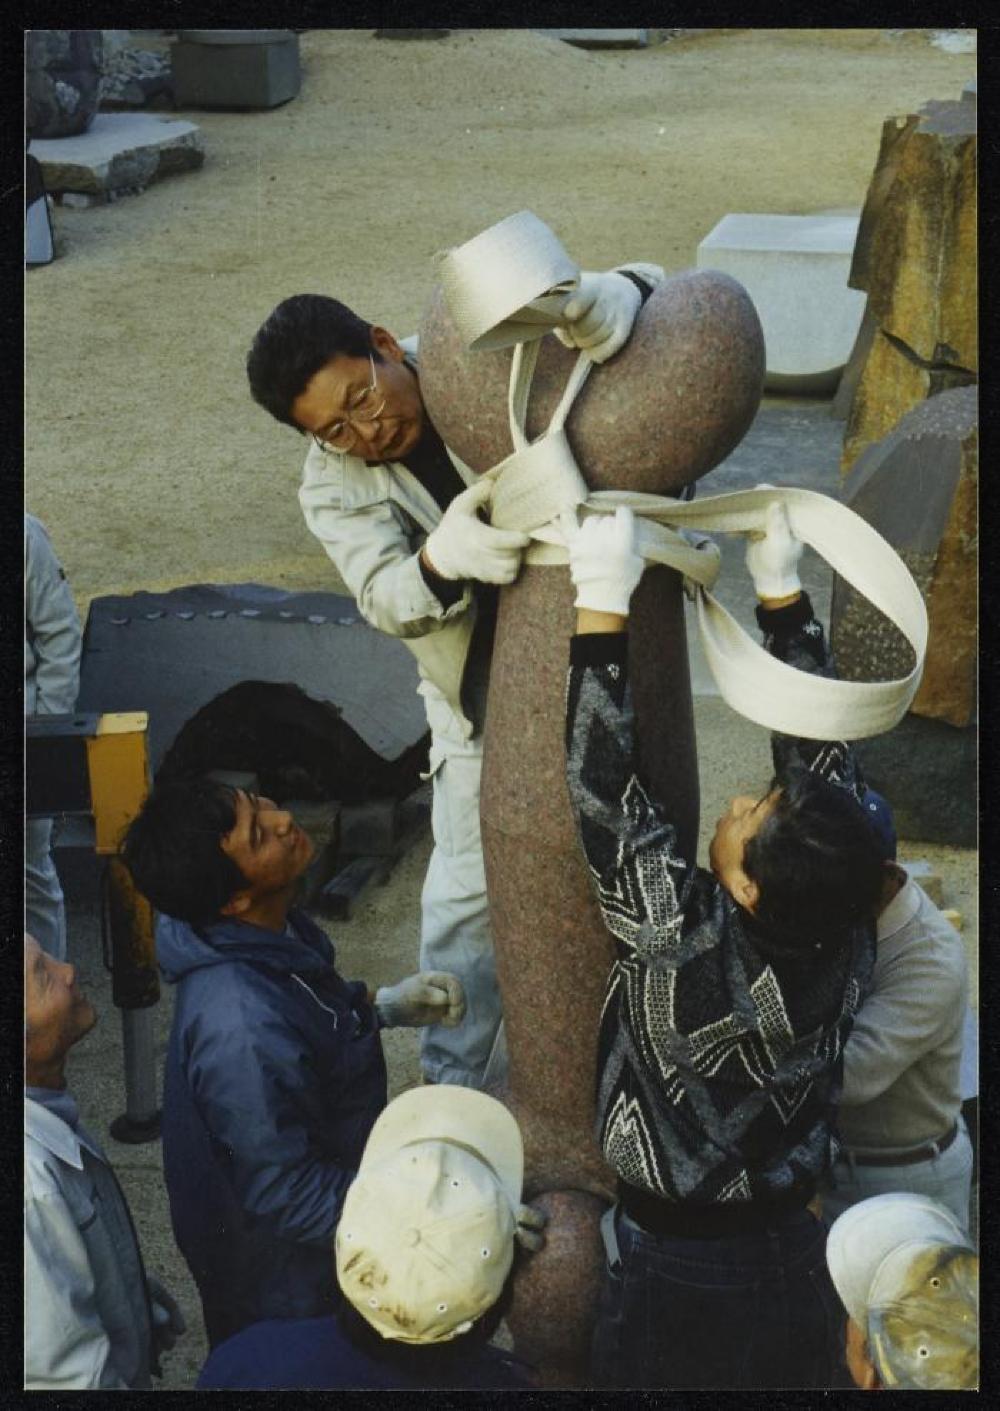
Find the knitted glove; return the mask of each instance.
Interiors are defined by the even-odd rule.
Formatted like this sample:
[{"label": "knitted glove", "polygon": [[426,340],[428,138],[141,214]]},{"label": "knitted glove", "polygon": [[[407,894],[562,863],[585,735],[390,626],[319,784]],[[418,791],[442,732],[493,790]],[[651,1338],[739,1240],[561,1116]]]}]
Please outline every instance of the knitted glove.
[{"label": "knitted glove", "polygon": [[438,1024],[448,1027],[456,1027],[464,1017],[466,1005],[463,985],[456,975],[444,972],[420,972],[405,978],[394,985],[381,987],[376,991],[374,1004],[382,1027],[419,1027]]},{"label": "knitted glove", "polygon": [[568,348],[585,349],[593,362],[602,363],[611,358],[627,341],[643,300],[638,288],[625,276],[613,271],[605,273],[582,272],[577,289],[564,306],[562,316],[567,326],[554,329],[556,337]]},{"label": "knitted glove", "polygon": [[[754,583],[756,595],[760,599],[781,598],[802,591],[797,568],[804,546],[792,533],[784,505],[776,501],[767,507],[764,533],[757,531],[750,535],[746,553],[746,564]],[[755,488],[774,488],[763,484]]]},{"label": "knitted glove", "polygon": [[636,548],[636,533],[633,511],[621,505],[613,516],[606,514],[588,516],[581,527],[575,528],[572,517],[565,514],[560,519],[568,543],[571,576],[577,591],[575,606],[609,614],[628,615],[630,598],[644,571],[645,563]]},{"label": "knitted glove", "polygon": [[429,568],[442,578],[450,580],[470,579],[499,584],[510,584],[518,573],[521,552],[529,541],[529,536],[519,531],[497,529],[478,518],[478,510],[488,502],[493,486],[490,480],[479,480],[458,495],[448,507],[440,523],[428,536],[422,554]]},{"label": "knitted glove", "polygon": [[531,1252],[537,1252],[545,1245],[545,1236],[541,1232],[548,1223],[548,1217],[544,1212],[528,1204],[521,1204],[516,1211],[516,1221],[515,1238],[522,1247]]}]

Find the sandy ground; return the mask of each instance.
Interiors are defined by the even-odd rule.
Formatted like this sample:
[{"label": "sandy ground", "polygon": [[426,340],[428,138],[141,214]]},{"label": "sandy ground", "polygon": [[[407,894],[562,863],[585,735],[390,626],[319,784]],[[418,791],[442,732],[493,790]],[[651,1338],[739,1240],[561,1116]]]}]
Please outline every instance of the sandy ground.
[{"label": "sandy ground", "polygon": [[370,31],[313,31],[302,35],[302,94],[281,109],[255,113],[180,112],[201,126],[207,153],[203,170],[169,179],[109,206],[54,215],[64,257],[27,277],[27,506],[48,525],[81,602],[96,594],[211,580],[319,586],[331,581],[322,549],[305,530],[295,497],[302,453],[296,439],[249,400],[243,364],[252,333],[278,300],[297,291],[329,292],[402,335],[415,328],[433,275],[432,256],[514,210],[529,207],[551,223],[583,267],[605,268],[626,257],[654,259],[672,271],[694,265],[696,246],[727,211],[794,213],[862,205],[884,119],[934,98],[953,98],[976,72],[976,56],[943,54],[918,30],[733,31],[681,39],[639,51],[584,51],[529,30],[460,31],[433,43],[374,40]]},{"label": "sandy ground", "polygon": [[[302,446],[249,401],[242,364],[253,330],[280,298],[305,290],[335,294],[402,335],[415,327],[432,277],[433,253],[526,206],[548,220],[583,266],[601,269],[627,257],[655,259],[674,271],[692,265],[699,240],[729,211],[797,213],[862,205],[885,117],[958,93],[976,71],[975,56],[941,53],[919,31],[894,36],[875,30],[719,31],[644,51],[586,52],[530,31],[457,31],[441,42],[377,42],[368,31],[314,31],[302,36],[303,83],[300,98],[275,112],[243,114],[181,113],[203,128],[206,166],[105,207],[54,212],[62,258],[27,278],[26,499],[50,529],[82,609],[93,595],[201,581],[260,581],[288,587],[335,587],[330,565],[303,525],[296,500]],[[103,1013],[102,1024],[75,1054],[70,1076],[87,1120],[102,1134],[122,1106],[120,1029],[101,962],[91,877],[65,854],[72,954]],[[333,927],[342,973],[381,983],[414,968],[427,840],[409,853],[386,886],[370,894],[351,921]],[[192,1330],[166,1364],[166,1388],[191,1386],[204,1352],[196,1292],[171,1240],[158,1144],[128,1148],[107,1141],[133,1207],[148,1263],[178,1291]],[[704,839],[731,793],[760,788],[770,774],[766,736],[709,694],[696,696]],[[964,911],[969,958],[976,962],[976,854],[904,842],[902,856],[929,858],[943,874],[946,904]],[[417,1080],[417,1035],[403,1031],[386,1035],[392,1093]],[[172,1002],[167,990],[157,1011],[158,1059],[162,1061]]]}]

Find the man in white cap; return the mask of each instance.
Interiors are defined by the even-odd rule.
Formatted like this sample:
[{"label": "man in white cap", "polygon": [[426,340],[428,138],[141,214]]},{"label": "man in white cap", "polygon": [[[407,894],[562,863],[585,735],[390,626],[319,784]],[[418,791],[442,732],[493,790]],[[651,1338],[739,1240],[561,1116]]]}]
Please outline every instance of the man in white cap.
[{"label": "man in white cap", "polygon": [[846,1345],[847,1366],[856,1385],[866,1390],[974,1390],[979,1380],[978,1334],[979,1330],[978,1257],[961,1226],[943,1205],[918,1194],[900,1192],[873,1197],[853,1205],[832,1224],[827,1245],[827,1259],[831,1277],[848,1314]]},{"label": "man in white cap", "polygon": [[[252,395],[273,417],[310,438],[299,497],[308,528],[319,539],[367,621],[384,632],[402,639],[416,657],[431,734],[430,771],[433,782],[433,850],[422,894],[420,968],[456,972],[464,984],[468,1012],[460,1030],[429,1026],[421,1040],[421,1070],[428,1081],[481,1087],[497,1039],[501,1022],[479,826],[479,790],[487,680],[499,585],[514,581],[528,536],[494,528],[478,516],[490,490],[443,443],[422,401],[415,337],[399,341],[386,328],[370,324],[336,299],[298,294],[278,304],[255,335],[246,364]],[[569,271],[579,280],[563,308],[559,339],[602,363],[624,346],[644,298],[666,277],[658,264],[635,263],[603,274],[576,270],[552,233],[526,211],[508,220],[525,239],[520,258],[558,284]]]},{"label": "man in white cap", "polygon": [[260,1321],[216,1347],[202,1371],[197,1388],[378,1387],[526,1388],[532,1385],[529,1369],[489,1342],[509,1305],[516,1241],[530,1251],[542,1247],[544,1216],[522,1202],[523,1148],[517,1123],[504,1105],[476,1090],[452,1086],[412,1088],[390,1103],[372,1128],[356,1177],[347,1194],[335,1241],[337,1278],[346,1303],[333,1318]]}]

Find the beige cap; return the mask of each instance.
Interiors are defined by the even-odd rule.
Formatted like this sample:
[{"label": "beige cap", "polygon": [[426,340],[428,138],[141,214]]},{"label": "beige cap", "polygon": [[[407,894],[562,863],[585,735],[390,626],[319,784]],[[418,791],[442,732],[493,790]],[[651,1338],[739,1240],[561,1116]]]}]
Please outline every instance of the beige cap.
[{"label": "beige cap", "polygon": [[967,1235],[950,1211],[927,1196],[898,1192],[863,1200],[844,1211],[831,1227],[827,1247],[827,1259],[832,1280],[850,1316],[865,1335],[872,1361],[885,1388],[964,1389],[976,1386],[978,1379],[978,1258]]},{"label": "beige cap", "polygon": [[476,1090],[451,1084],[410,1089],[388,1105],[373,1127],[355,1179],[347,1193],[335,1240],[337,1276],[345,1297],[383,1337],[411,1343],[445,1342],[468,1330],[498,1299],[513,1261],[516,1214],[521,1199],[523,1149],[518,1125],[504,1105]]}]

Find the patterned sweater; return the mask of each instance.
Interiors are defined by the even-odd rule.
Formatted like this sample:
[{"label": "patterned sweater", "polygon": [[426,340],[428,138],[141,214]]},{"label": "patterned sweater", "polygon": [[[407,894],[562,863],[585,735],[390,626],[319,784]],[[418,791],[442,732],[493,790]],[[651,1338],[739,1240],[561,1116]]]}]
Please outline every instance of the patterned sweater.
[{"label": "patterned sweater", "polygon": [[[604,918],[617,947],[601,1018],[598,1055],[597,1133],[606,1157],[623,1181],[666,1200],[705,1205],[721,1202],[805,1200],[831,1159],[834,1109],[839,1096],[843,1046],[866,988],[874,954],[874,922],[846,936],[843,946],[783,948],[767,937],[711,873],[680,853],[669,807],[652,803],[638,778],[637,750],[627,670],[627,634],[589,634],[572,638],[567,694],[567,767],[570,798]],[[795,605],[757,613],[768,651],[799,669],[834,675],[821,627],[805,594]],[[860,797],[864,785],[853,752],[844,742],[815,742],[774,735],[771,748],[779,781],[794,766],[810,768]]]}]

